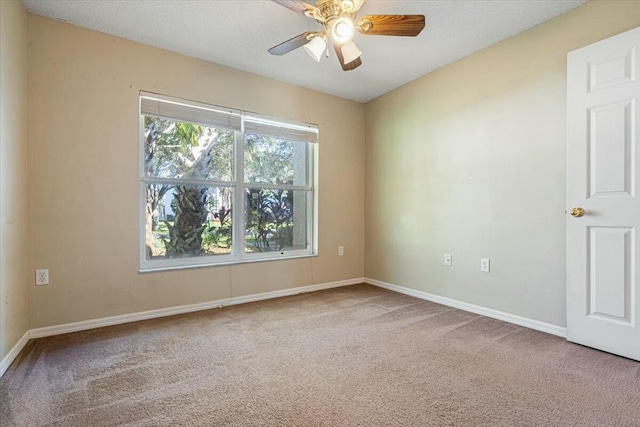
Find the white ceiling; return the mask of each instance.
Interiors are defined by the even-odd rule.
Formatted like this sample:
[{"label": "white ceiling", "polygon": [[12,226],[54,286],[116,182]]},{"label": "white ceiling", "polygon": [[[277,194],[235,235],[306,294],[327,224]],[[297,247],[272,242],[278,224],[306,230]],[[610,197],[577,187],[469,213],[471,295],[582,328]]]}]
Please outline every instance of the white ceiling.
[{"label": "white ceiling", "polygon": [[320,28],[316,22],[268,0],[159,1],[152,0],[22,0],[29,12],[213,62],[361,102],[366,102],[430,72],[583,4],[588,0],[435,0],[391,1],[367,0],[358,14],[425,14],[427,26],[417,38],[356,35],[354,40],[362,51],[363,65],[353,71],[343,72],[333,52],[317,64],[300,48],[284,56],[271,56],[267,49],[303,32]]}]

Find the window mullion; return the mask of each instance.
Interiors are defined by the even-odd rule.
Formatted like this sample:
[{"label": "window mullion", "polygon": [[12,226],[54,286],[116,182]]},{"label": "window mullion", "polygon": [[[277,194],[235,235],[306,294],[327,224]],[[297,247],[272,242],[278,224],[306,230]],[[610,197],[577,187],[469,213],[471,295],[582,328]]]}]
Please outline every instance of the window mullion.
[{"label": "window mullion", "polygon": [[296,185],[280,184],[259,183],[253,182],[249,182],[244,184],[244,188],[255,189],[267,189],[296,191],[311,191],[313,187]]},{"label": "window mullion", "polygon": [[141,181],[148,184],[157,184],[180,185],[206,186],[211,187],[229,187],[233,188],[236,184],[232,181],[203,180],[197,179],[169,178],[150,177],[142,177]]},{"label": "window mullion", "polygon": [[235,205],[233,215],[234,230],[233,237],[234,245],[236,252],[236,256],[242,260],[245,252],[245,230],[244,213],[246,209],[244,193],[245,192],[244,181],[244,133],[237,130],[234,134],[234,153],[235,165],[234,169],[235,189]]}]

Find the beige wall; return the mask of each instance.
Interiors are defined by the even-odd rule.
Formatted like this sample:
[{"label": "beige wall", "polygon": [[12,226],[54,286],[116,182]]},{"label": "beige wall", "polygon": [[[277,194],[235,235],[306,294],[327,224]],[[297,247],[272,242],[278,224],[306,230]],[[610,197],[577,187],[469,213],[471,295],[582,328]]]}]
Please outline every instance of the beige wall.
[{"label": "beige wall", "polygon": [[[421,78],[366,105],[366,276],[372,278],[561,326],[565,326],[565,106],[566,54],[572,50],[640,25],[640,1],[598,1],[590,3]],[[479,273],[480,257],[491,258],[491,274]],[[444,268],[443,253],[453,253],[453,268]]]},{"label": "beige wall", "polygon": [[[433,73],[367,104],[366,106],[236,70],[39,17],[29,16],[29,235],[28,273],[37,268],[50,268],[51,285],[37,288],[29,283],[30,329],[65,323],[365,276],[554,324],[565,325],[564,219],[565,177],[565,74],[566,52],[640,24],[640,2],[593,2]],[[147,90],[290,119],[317,123],[320,127],[320,256],[316,258],[138,274],[138,90]],[[479,257],[492,258],[492,273],[479,273]],[[442,254],[454,253],[454,268],[442,267]],[[337,257],[337,245],[345,246],[345,257]]]},{"label": "beige wall", "polygon": [[[144,45],[35,16],[29,16],[29,173],[31,178],[29,196],[29,269],[49,268],[51,285],[30,288],[30,328],[40,327],[166,307],[203,302],[294,287],[363,277],[364,267],[364,105]],[[139,234],[138,209],[139,127],[138,96],[140,89],[300,121],[315,123],[320,127],[319,230],[319,257],[313,258],[142,274],[138,273]],[[345,246],[345,256],[337,257],[337,245]]]},{"label": "beige wall", "polygon": [[20,1],[0,1],[0,361],[4,358],[28,329],[28,313],[27,290],[29,278],[27,274],[27,162],[27,102],[26,98],[27,84],[27,14]]}]

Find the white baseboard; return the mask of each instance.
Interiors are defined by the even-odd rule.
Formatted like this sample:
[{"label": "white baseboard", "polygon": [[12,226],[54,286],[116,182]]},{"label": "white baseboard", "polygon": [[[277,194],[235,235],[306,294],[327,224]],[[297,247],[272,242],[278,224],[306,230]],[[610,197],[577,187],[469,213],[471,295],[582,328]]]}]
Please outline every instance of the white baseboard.
[{"label": "white baseboard", "polygon": [[500,320],[566,338],[566,328],[471,304],[368,278],[356,278],[346,280],[286,289],[201,303],[166,308],[103,318],[33,329],[27,331],[0,363],[0,378],[30,339],[38,338],[126,323],[157,318],[246,303],[287,296],[362,283],[366,283],[393,291]]},{"label": "white baseboard", "polygon": [[287,296],[356,284],[365,282],[363,277],[321,284],[298,287],[238,297],[233,297],[209,302],[178,306],[128,314],[108,317],[53,326],[33,329],[29,330],[29,338],[38,338],[120,324],[163,317],[240,304]]},{"label": "white baseboard", "polygon": [[369,278],[365,278],[363,282],[376,286],[429,301],[459,309],[514,324],[565,338],[567,334],[566,328],[507,313],[491,309],[436,295],[404,287]]},{"label": "white baseboard", "polygon": [[322,290],[358,284],[365,283],[365,279],[361,277],[352,279],[307,286],[286,289],[244,296],[230,298],[228,302],[223,305],[234,305],[241,304],[275,298]]},{"label": "white baseboard", "polygon": [[4,358],[0,362],[0,378],[4,374],[11,364],[29,341],[29,331],[26,331],[22,337],[18,341]]},{"label": "white baseboard", "polygon": [[141,312],[95,319],[28,330],[3,359],[0,363],[0,377],[1,377],[30,339],[45,337],[109,326],[193,312],[215,308],[252,302],[339,287],[357,284],[366,282],[363,277],[352,279],[280,290],[244,296],[228,298],[209,302],[178,306]]}]

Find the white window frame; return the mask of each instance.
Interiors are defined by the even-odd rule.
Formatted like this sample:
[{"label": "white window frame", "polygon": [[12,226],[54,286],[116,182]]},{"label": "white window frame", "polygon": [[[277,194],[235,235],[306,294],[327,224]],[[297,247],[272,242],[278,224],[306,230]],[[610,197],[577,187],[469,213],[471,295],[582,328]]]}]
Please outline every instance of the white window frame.
[{"label": "white window frame", "polygon": [[[310,124],[272,118],[266,116],[178,98],[141,91],[139,98],[140,129],[139,142],[139,219],[140,272],[145,272],[235,264],[317,256],[318,252],[318,143],[318,127]],[[161,114],[144,114],[142,107],[143,99],[189,107],[213,114],[224,113],[240,116],[240,130],[234,130],[234,158],[232,181],[198,180],[174,178],[158,178],[145,176],[144,164],[145,158],[145,140],[144,119],[146,115],[157,116],[178,121],[183,119]],[[232,188],[234,201],[232,218],[233,240],[231,255],[206,255],[182,258],[146,259],[146,186],[152,183],[162,183]],[[307,245],[306,249],[245,253],[245,230],[244,217],[246,188],[273,189],[281,189],[306,192],[306,220]],[[285,135],[289,130],[294,134],[309,134],[312,138],[307,141],[307,185],[279,185],[244,182],[244,162],[245,122],[258,123],[282,129]],[[209,122],[201,122],[196,118],[189,122],[215,127]]]}]

